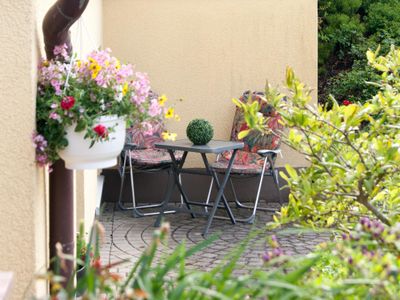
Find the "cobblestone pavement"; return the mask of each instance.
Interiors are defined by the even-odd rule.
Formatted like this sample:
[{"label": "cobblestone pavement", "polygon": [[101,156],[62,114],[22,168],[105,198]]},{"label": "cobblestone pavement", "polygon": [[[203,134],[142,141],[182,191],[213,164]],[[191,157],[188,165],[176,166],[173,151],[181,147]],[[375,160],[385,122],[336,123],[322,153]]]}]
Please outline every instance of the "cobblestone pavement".
[{"label": "cobblestone pavement", "polygon": [[[112,263],[127,259],[131,260],[121,265],[112,270],[122,275],[127,273],[151,241],[154,229],[153,225],[156,217],[133,218],[131,212],[115,210],[113,203],[106,203],[100,220],[106,230],[106,238],[101,250],[102,263]],[[229,253],[253,230],[264,229],[266,223],[272,220],[273,213],[259,211],[254,225],[240,223],[233,225],[227,220],[214,219],[209,234],[220,233],[219,237],[214,243],[193,256],[188,258],[186,262],[187,267],[204,270],[208,270],[223,262],[224,257]],[[168,242],[160,246],[157,258],[159,259],[169,253],[179,244],[185,241],[187,247],[191,247],[204,239],[201,234],[207,220],[203,217],[192,219],[188,213],[168,214],[165,219],[170,223],[171,229]],[[286,254],[291,255],[307,254],[318,244],[329,239],[329,233],[306,232],[301,234],[284,230],[275,232],[281,246]],[[240,273],[245,273],[246,269],[263,266],[261,256],[268,248],[266,241],[271,232],[261,230],[251,242],[239,261]],[[240,212],[234,210],[235,215],[247,212],[241,208]],[[269,207],[278,207],[278,204],[270,203]]]}]

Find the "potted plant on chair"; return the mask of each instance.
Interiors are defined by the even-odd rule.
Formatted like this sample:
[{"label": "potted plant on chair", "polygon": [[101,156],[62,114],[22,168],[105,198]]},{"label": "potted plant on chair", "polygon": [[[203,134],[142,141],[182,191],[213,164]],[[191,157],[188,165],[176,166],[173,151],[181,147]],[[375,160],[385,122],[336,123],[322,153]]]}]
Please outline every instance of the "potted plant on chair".
[{"label": "potted plant on chair", "polygon": [[149,97],[150,87],[147,75],[143,73],[135,72],[131,64],[121,64],[119,60],[111,55],[110,49],[91,52],[85,59],[79,60],[76,55],[68,56],[65,45],[56,47],[54,51],[56,58],[50,61],[44,60],[40,63],[38,73],[37,112],[37,131],[34,135],[33,140],[36,147],[36,160],[41,165],[50,164],[60,158],[64,160],[68,169],[90,169],[110,167],[116,164],[116,158],[124,145],[126,124],[140,123],[160,116],[153,114],[155,101]]}]

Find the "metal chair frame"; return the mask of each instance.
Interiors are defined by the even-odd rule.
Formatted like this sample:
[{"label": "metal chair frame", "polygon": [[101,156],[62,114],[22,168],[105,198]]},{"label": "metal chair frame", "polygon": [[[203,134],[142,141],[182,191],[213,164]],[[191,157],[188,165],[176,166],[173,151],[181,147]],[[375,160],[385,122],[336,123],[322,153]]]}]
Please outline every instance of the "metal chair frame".
[{"label": "metal chair frame", "polygon": [[[251,176],[260,176],[255,202],[253,206],[246,205],[240,202],[238,198],[233,184],[232,179],[236,174],[232,174],[229,179],[231,188],[234,198],[235,203],[237,208],[243,208],[253,210],[250,216],[246,218],[235,218],[237,222],[254,223],[257,210],[275,212],[276,210],[270,208],[262,207],[258,207],[261,190],[265,175],[266,176],[272,176],[276,188],[277,188],[279,200],[280,205],[282,205],[282,201],[280,189],[278,169],[277,171],[274,167],[274,160],[277,154],[282,152],[279,150],[259,150],[258,153],[260,156],[264,157],[264,161],[261,173],[253,175]],[[209,202],[214,182],[214,178],[212,178],[209,189],[207,197],[206,204],[209,204]],[[250,174],[239,174],[237,177],[239,178],[250,177]],[[215,218],[226,219],[226,217],[221,217],[219,216]],[[269,169],[266,171],[266,167],[269,162]],[[214,174],[218,171],[213,170]],[[207,206],[205,209],[207,213]]]},{"label": "metal chair frame", "polygon": [[[134,167],[130,153],[132,150],[136,150],[136,146],[133,144],[127,144],[124,148],[122,157],[120,160],[122,164],[119,169],[121,180],[119,195],[118,200],[118,209],[125,211],[132,210],[133,217],[139,217],[152,216],[160,214],[160,212],[142,212],[141,210],[152,208],[160,208],[164,204],[163,202],[154,204],[138,205],[135,194],[134,181],[134,175],[135,167]],[[122,197],[126,174],[127,160],[129,164],[129,171],[131,187],[132,206],[125,206],[122,201]],[[172,162],[171,162],[161,164],[157,167],[149,167],[143,166],[143,168],[136,168],[136,173],[144,172],[151,173],[167,170],[169,179],[172,175],[171,169],[172,167]],[[168,214],[177,212],[174,210],[164,211],[164,213]],[[183,199],[181,194],[181,206],[183,203]],[[180,183],[182,183],[180,174],[179,179]]]}]

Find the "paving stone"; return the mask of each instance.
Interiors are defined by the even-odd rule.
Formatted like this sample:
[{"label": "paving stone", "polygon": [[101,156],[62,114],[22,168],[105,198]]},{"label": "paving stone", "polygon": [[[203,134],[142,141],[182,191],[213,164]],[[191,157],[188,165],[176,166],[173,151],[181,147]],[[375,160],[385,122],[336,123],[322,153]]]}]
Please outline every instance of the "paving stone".
[{"label": "paving stone", "polygon": [[[113,263],[130,258],[130,261],[114,267],[113,271],[125,277],[146,248],[151,244],[156,217],[133,218],[130,212],[116,211],[113,203],[107,203],[100,219],[106,229],[106,240],[101,249],[102,258],[104,263]],[[265,228],[265,224],[272,220],[272,213],[260,211],[257,214],[257,222],[253,225],[240,223],[233,225],[227,220],[214,220],[211,227],[210,236],[215,232],[220,237],[211,245],[187,259],[185,264],[191,269],[199,269],[207,271],[222,263],[226,263],[225,257],[235,249],[252,231]],[[307,254],[317,245],[329,239],[328,233],[285,234],[279,235],[279,231],[269,231],[258,235],[249,242],[248,248],[241,256],[238,263],[238,268],[234,274],[243,275],[253,268],[262,267],[263,263],[261,257],[265,251],[269,249],[267,242],[267,237],[276,234],[279,242],[287,255]],[[155,259],[156,263],[162,262],[162,258],[173,251],[180,244],[185,242],[187,249],[203,241],[202,231],[207,221],[203,216],[193,219],[189,215],[181,214],[168,214],[165,219],[172,225],[168,241],[161,245]],[[235,215],[248,214],[246,210],[233,209]],[[278,203],[268,203],[269,207],[279,208]]]}]

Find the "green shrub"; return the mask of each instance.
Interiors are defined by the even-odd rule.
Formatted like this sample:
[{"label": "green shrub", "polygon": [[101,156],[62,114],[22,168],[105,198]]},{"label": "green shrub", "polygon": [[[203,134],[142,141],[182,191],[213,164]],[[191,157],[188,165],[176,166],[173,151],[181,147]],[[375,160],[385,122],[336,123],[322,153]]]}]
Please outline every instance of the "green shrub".
[{"label": "green shrub", "polygon": [[[335,242],[321,246],[320,257],[301,280],[301,284],[308,287],[307,291],[312,292],[306,299],[322,297],[324,299],[398,299],[400,294],[400,184],[400,50],[393,47],[386,56],[378,56],[378,52],[367,51],[368,64],[381,75],[374,85],[378,90],[376,95],[362,103],[351,103],[343,106],[333,100],[332,106],[328,109],[320,105],[316,107],[311,104],[310,90],[298,80],[291,69],[287,69],[286,84],[289,91],[287,96],[270,92],[265,93],[271,97],[268,101],[276,106],[285,124],[291,130],[283,137],[284,142],[305,156],[310,163],[308,167],[296,170],[287,164],[286,168],[287,174],[281,174],[286,180],[290,189],[289,202],[275,218],[275,223],[271,225],[276,227],[285,224],[294,224],[315,228],[329,228],[335,232],[343,232],[342,237],[336,237]],[[265,124],[265,118],[254,113],[245,102],[238,104],[244,111],[247,123],[251,129],[267,132],[266,128],[262,129],[258,124]]]},{"label": "green shrub", "polygon": [[364,53],[370,48],[375,48],[380,44],[383,52],[388,52],[391,44],[400,45],[400,2],[396,0],[342,0],[338,1],[324,0],[319,0],[319,16],[320,20],[319,37],[319,56],[318,60],[319,72],[319,100],[322,104],[328,101],[330,93],[340,102],[351,97],[363,102],[375,93],[376,89],[367,85],[365,81],[375,80],[376,75],[367,65]]},{"label": "green shrub", "polygon": [[359,101],[364,102],[368,99],[375,95],[378,90],[376,86],[366,83],[376,81],[379,77],[375,70],[367,66],[368,67],[354,67],[351,70],[342,72],[335,76],[331,78],[327,83],[326,90],[328,94],[333,95],[339,95],[340,99],[336,99],[341,102],[346,99],[350,100],[351,102],[355,102]]},{"label": "green shrub", "polygon": [[[279,101],[285,96],[267,91],[266,95],[273,96],[268,102],[276,105],[285,125],[290,129],[289,133],[284,135],[284,142],[305,156],[310,163],[309,167],[297,171],[288,165],[286,169],[289,176],[282,174],[288,183],[291,192],[289,196],[289,205],[281,209],[280,222],[299,222],[308,226],[327,227],[338,226],[349,228],[362,216],[371,215],[390,225],[400,221],[400,94],[399,90],[400,82],[400,50],[393,47],[387,55],[378,57],[379,48],[376,52],[367,51],[369,65],[381,74],[380,79],[373,85],[380,89],[376,95],[364,103],[348,103],[341,105],[334,100],[330,108],[322,106],[314,107],[310,104],[312,99],[308,88],[296,78],[292,70],[288,67],[286,82],[290,94],[285,97],[286,101]],[[254,124],[265,124],[265,118],[256,114],[246,103],[239,103],[238,106],[244,110],[246,121],[250,129],[266,131],[269,129]]]},{"label": "green shrub", "polygon": [[369,5],[368,9],[368,13],[365,19],[366,27],[367,31],[367,35],[373,35],[379,32],[386,32],[388,36],[399,37],[400,31],[400,2],[396,0],[389,0],[382,2],[374,2]]}]

